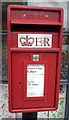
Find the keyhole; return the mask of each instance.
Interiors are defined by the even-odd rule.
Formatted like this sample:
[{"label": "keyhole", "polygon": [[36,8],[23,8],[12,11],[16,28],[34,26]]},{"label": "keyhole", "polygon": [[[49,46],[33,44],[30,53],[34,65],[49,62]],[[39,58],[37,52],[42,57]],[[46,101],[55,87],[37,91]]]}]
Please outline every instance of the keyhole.
[{"label": "keyhole", "polygon": [[21,85],[21,82],[19,82],[19,85]]}]

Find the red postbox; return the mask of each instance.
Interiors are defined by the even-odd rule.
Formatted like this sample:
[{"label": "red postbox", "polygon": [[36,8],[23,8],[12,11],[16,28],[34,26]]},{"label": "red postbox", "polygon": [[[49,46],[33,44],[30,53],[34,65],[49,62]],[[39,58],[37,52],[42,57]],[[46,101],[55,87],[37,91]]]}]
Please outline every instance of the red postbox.
[{"label": "red postbox", "polygon": [[8,27],[8,72],[9,92],[9,108],[10,112],[28,112],[47,111],[56,110],[58,106],[58,97],[59,93],[60,77],[60,71],[62,47],[62,40],[63,20],[63,9],[61,8],[57,8],[37,7],[27,6],[15,5],[12,5],[8,6],[8,17],[7,21]]}]

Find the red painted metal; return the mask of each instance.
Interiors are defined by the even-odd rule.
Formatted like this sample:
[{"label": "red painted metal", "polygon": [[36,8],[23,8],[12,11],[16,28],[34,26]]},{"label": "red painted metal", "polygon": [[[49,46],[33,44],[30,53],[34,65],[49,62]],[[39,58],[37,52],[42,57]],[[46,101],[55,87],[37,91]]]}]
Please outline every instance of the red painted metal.
[{"label": "red painted metal", "polygon": [[61,50],[59,48],[55,48],[47,49],[49,48],[45,49],[46,48],[42,49],[44,48],[40,49],[37,49],[39,48],[33,49],[34,48],[30,49],[24,49],[20,48],[22,49],[15,48],[11,48],[10,51],[13,52],[59,52]]},{"label": "red painted metal", "polygon": [[[60,68],[61,62],[62,44],[62,40],[63,22],[63,9],[61,8],[56,8],[38,7],[27,6],[15,5],[11,5],[9,6],[8,7],[8,12],[7,10],[8,15],[7,19],[8,33],[8,81],[9,99],[9,111],[14,113],[21,112],[30,112],[47,111],[56,110],[58,106],[58,100],[60,81]],[[30,64],[43,64],[45,65],[44,88],[44,96],[42,97],[32,97],[30,98],[26,97],[27,89],[26,90],[27,84],[27,65]],[[31,49],[27,48],[18,48],[18,34],[21,34],[52,34],[52,48],[35,48]],[[37,54],[40,56],[40,60],[39,61],[35,61],[31,60],[34,59],[31,57],[35,54]],[[48,18],[46,17],[49,16]]]}]

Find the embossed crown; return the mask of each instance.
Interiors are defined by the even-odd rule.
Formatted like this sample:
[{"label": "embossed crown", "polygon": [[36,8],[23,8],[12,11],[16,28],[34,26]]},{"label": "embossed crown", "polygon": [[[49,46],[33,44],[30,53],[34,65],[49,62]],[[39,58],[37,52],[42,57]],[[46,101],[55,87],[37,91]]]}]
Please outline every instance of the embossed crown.
[{"label": "embossed crown", "polygon": [[34,42],[34,38],[32,37],[29,38],[27,34],[26,37],[22,37],[20,38],[20,42],[22,46],[32,46],[32,45]]}]

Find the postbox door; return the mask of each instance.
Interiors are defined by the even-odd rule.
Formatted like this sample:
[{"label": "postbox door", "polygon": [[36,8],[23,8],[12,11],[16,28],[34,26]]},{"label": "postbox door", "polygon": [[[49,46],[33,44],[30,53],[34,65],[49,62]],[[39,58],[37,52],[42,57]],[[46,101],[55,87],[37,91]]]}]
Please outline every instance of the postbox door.
[{"label": "postbox door", "polygon": [[[11,83],[12,85],[10,86],[12,86],[11,90],[12,96],[12,108],[35,108],[40,107],[38,108],[43,107],[54,107],[55,105],[55,92],[56,77],[57,61],[57,53],[38,53],[40,52],[34,53],[18,53],[14,52],[14,54],[12,51],[12,76],[11,74],[12,79]],[[36,61],[33,60],[33,56],[39,56],[38,60]],[[31,83],[31,85],[30,87],[28,83]],[[35,80],[34,78],[35,76]]]}]

